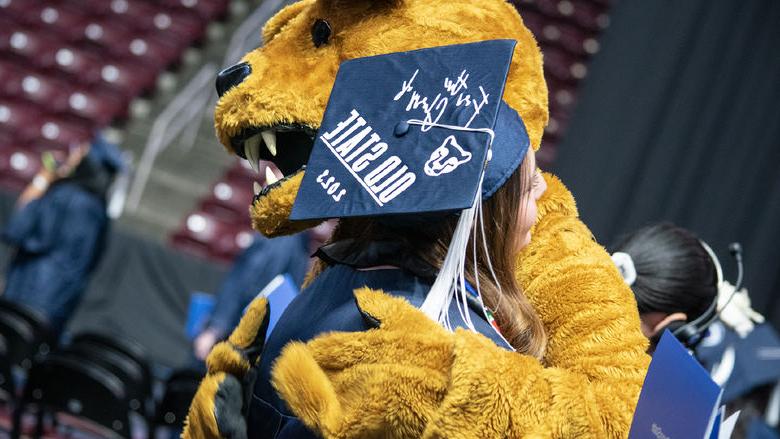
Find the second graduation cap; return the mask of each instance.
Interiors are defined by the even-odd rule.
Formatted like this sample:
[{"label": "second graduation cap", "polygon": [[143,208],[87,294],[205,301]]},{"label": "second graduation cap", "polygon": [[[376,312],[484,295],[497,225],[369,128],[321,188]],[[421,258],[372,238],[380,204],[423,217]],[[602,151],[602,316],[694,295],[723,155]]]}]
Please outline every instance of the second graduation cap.
[{"label": "second graduation cap", "polygon": [[290,218],[296,220],[366,216],[407,216],[415,214],[459,211],[471,207],[479,190],[483,199],[489,198],[506,180],[524,159],[529,143],[528,135],[518,114],[501,100],[515,44],[512,40],[492,40],[476,43],[447,46],[348,60],[341,65]]}]

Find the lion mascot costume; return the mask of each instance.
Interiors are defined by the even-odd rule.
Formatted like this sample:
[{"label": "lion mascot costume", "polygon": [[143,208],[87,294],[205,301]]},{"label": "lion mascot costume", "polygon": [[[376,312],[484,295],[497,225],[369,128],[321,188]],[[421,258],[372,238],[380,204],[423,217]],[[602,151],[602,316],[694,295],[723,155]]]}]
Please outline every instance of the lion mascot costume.
[{"label": "lion mascot costume", "polygon": [[[502,349],[478,334],[460,330],[448,332],[401,299],[364,289],[354,292],[358,308],[377,322],[377,327],[364,332],[324,334],[306,343],[290,343],[274,365],[272,383],[288,408],[310,431],[324,438],[401,437],[450,438],[626,438],[649,361],[634,299],[606,252],[579,219],[572,195],[556,177],[545,173],[548,189],[539,203],[539,212],[530,243],[520,252],[517,279],[542,320],[548,340],[542,360]],[[288,218],[341,61],[350,59],[438,46],[508,38],[517,41],[503,98],[523,118],[533,148],[538,150],[548,117],[548,100],[540,50],[515,8],[503,0],[304,0],[281,9],[262,29],[264,45],[247,54],[240,63],[222,72],[215,121],[218,138],[229,151],[255,163],[259,159],[273,161],[284,175],[257,193],[250,209],[254,228],[268,236],[289,234],[317,225],[312,222],[292,222]],[[253,366],[261,355],[269,313],[265,299],[256,299],[228,340],[217,345],[207,360],[208,372],[192,404],[183,438],[246,438],[246,414],[252,399]]]}]

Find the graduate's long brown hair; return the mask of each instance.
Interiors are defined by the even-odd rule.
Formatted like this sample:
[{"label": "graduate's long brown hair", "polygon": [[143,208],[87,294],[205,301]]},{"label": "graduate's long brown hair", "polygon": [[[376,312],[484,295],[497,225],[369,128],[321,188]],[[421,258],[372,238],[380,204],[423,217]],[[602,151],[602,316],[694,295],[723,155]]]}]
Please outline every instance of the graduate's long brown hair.
[{"label": "graduate's long brown hair", "polygon": [[[547,339],[542,322],[525,296],[515,277],[517,258],[517,242],[524,237],[520,236],[519,224],[520,210],[524,197],[531,196],[531,178],[535,170],[530,168],[526,159],[507,181],[491,198],[483,202],[483,212],[485,239],[495,278],[491,274],[481,233],[477,231],[477,272],[475,277],[473,240],[470,239],[466,260],[466,279],[474,286],[479,277],[479,289],[486,306],[492,310],[503,335],[517,351],[541,359],[544,353]],[[440,268],[444,262],[458,219],[454,214],[444,219],[422,226],[397,228],[388,226],[377,220],[369,218],[350,218],[341,220],[333,235],[332,242],[352,238],[357,242],[391,241],[403,243],[418,257],[435,267]]]}]

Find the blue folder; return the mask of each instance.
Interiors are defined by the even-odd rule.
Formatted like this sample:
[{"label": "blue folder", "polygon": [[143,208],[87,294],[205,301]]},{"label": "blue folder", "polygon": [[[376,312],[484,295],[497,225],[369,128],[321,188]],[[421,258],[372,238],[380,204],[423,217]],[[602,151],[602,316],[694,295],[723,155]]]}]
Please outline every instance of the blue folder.
[{"label": "blue folder", "polygon": [[262,289],[258,295],[267,297],[270,309],[269,324],[266,334],[270,334],[284,311],[289,304],[299,293],[299,289],[289,274],[280,274],[271,280],[267,286]]},{"label": "blue folder", "polygon": [[708,373],[669,331],[665,331],[657,347],[647,373],[639,399],[628,438],[644,439],[677,438],[706,439],[711,437],[719,410],[723,391],[710,377]]}]

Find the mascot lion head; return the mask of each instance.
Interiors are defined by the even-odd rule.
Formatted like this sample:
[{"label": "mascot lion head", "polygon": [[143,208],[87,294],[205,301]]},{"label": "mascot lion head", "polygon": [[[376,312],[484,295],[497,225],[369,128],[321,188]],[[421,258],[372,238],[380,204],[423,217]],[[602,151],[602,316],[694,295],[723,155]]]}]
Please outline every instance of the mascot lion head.
[{"label": "mascot lion head", "polygon": [[533,148],[538,149],[548,117],[547,89],[543,74],[541,53],[531,33],[523,24],[520,16],[511,4],[502,0],[302,0],[283,9],[267,22],[262,31],[265,45],[245,55],[241,62],[221,72],[217,84],[220,96],[215,113],[216,132],[222,144],[235,154],[248,160],[255,168],[258,160],[272,161],[278,170],[276,177],[269,175],[266,185],[254,198],[250,211],[254,228],[269,237],[292,233],[314,226],[311,222],[291,222],[289,217],[340,63],[350,59],[430,47],[498,39],[512,39],[517,41],[503,99],[520,114],[526,126]]}]

